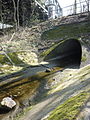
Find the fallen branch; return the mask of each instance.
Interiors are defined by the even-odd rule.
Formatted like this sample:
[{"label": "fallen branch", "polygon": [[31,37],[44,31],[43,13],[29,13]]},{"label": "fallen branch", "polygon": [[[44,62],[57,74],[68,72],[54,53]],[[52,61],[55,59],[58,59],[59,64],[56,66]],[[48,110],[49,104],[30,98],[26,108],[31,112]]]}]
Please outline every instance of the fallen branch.
[{"label": "fallen branch", "polygon": [[14,32],[11,37],[9,41],[7,42],[11,42],[15,34],[15,32]]},{"label": "fallen branch", "polygon": [[4,51],[2,46],[0,46],[1,47],[0,51],[2,51],[5,56],[6,56],[12,65],[15,65],[11,59],[5,51]]}]

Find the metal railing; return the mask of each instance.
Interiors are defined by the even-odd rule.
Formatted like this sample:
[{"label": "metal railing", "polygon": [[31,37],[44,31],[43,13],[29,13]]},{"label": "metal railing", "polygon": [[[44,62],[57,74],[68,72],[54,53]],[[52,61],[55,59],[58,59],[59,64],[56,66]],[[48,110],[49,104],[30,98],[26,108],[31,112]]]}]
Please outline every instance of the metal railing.
[{"label": "metal railing", "polygon": [[63,15],[64,16],[75,14],[81,13],[88,12],[90,11],[90,0],[88,2],[88,3],[85,1],[79,2],[81,3],[76,3],[76,8],[75,10],[74,4],[69,6],[67,6],[63,8],[62,7]]}]

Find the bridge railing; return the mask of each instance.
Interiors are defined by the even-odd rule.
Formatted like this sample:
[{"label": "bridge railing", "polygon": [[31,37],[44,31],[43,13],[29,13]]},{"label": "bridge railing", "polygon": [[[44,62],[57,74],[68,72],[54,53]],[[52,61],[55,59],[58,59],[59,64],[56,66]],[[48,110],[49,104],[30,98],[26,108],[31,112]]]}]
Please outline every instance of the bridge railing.
[{"label": "bridge railing", "polygon": [[63,15],[64,16],[75,14],[81,13],[88,12],[90,11],[90,0],[88,0],[88,4],[86,1],[79,2],[81,3],[76,3],[76,9],[74,4],[69,6],[67,6],[63,8],[62,7]]}]

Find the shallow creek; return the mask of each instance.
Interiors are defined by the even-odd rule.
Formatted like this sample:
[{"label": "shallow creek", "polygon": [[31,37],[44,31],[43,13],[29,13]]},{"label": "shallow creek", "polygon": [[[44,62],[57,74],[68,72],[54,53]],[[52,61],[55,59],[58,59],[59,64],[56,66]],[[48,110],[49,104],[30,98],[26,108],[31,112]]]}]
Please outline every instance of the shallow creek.
[{"label": "shallow creek", "polygon": [[[38,65],[40,66],[29,67],[25,70],[22,71],[18,73],[19,72],[11,74],[11,76],[9,75],[6,76],[1,78],[0,81],[0,100],[1,102],[2,98],[10,96],[14,98],[13,99],[19,104],[17,104],[19,109],[20,106],[21,108],[26,107],[27,103],[28,103],[28,106],[31,105],[30,100],[31,97],[35,97],[38,91],[38,90],[43,83],[44,83],[44,86],[47,81],[47,76],[52,75],[56,72],[60,70],[62,70],[62,68],[58,67],[53,67],[52,69],[50,65],[49,68],[50,71],[49,72],[45,71],[48,70],[48,66]],[[0,107],[1,111],[0,109],[0,119],[2,119],[3,115],[8,114],[5,109],[5,113]],[[43,87],[42,91],[44,89]],[[16,110],[14,109],[13,109],[14,111]]]}]

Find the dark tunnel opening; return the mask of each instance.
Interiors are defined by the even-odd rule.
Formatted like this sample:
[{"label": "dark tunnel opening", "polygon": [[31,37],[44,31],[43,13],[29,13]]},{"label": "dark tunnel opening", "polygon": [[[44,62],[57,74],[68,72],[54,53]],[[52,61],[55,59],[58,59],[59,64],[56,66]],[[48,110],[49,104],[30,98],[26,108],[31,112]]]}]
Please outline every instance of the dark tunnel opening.
[{"label": "dark tunnel opening", "polygon": [[66,40],[62,42],[51,51],[44,59],[46,61],[50,63],[55,64],[61,66],[72,65],[76,65],[80,66],[82,53],[82,48],[80,42],[76,39],[70,39]]}]

